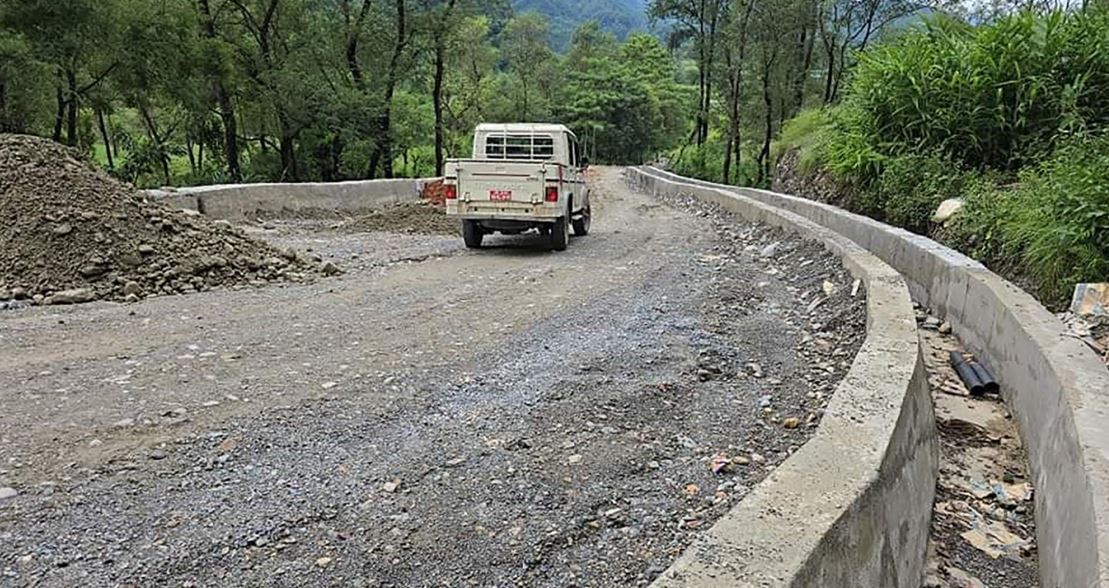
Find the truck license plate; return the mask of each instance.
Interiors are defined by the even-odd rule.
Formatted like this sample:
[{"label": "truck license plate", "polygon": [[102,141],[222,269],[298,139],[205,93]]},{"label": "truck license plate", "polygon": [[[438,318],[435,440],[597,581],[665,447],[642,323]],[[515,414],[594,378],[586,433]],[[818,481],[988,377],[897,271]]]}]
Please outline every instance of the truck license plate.
[{"label": "truck license plate", "polygon": [[508,201],[512,200],[513,191],[509,190],[490,190],[490,200],[495,201]]}]

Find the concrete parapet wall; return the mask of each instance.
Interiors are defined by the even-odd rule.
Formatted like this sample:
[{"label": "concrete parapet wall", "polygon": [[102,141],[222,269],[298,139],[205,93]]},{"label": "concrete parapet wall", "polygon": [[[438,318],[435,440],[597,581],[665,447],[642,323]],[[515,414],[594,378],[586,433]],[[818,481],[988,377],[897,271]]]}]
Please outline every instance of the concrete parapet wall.
[{"label": "concrete parapet wall", "polygon": [[915,298],[946,317],[963,343],[985,362],[1001,383],[1003,396],[1018,425],[1033,477],[1041,585],[1047,588],[1109,588],[1109,373],[1089,348],[1068,335],[1063,324],[1027,293],[993,273],[974,260],[929,239],[823,203],[762,190],[728,187],[684,178],[654,168],[646,172],[661,178],[723,189],[776,208],[796,213],[856,242],[903,274]]},{"label": "concrete parapet wall", "polygon": [[352,213],[379,208],[388,204],[418,199],[427,179],[396,179],[322,183],[284,183],[223,185],[148,191],[149,194],[174,206],[194,210],[216,219],[242,220],[262,214],[276,215],[307,210],[320,210]]},{"label": "concrete parapet wall", "polygon": [[901,275],[854,242],[801,216],[725,190],[688,183],[643,169],[629,169],[628,183],[652,193],[688,194],[715,203],[744,218],[777,226],[826,245],[865,284],[867,295],[867,336],[849,371],[831,399],[816,435],[703,535],[654,583],[655,588],[823,587],[914,587],[921,584],[935,488],[938,453],[934,416],[908,289]]}]

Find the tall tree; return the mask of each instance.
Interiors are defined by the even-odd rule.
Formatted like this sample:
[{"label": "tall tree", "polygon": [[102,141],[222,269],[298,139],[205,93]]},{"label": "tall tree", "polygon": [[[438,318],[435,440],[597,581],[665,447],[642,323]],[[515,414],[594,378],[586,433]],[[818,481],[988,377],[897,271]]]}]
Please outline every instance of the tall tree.
[{"label": "tall tree", "polygon": [[242,175],[238,137],[238,126],[233,98],[226,81],[227,62],[225,54],[224,44],[217,33],[216,22],[212,12],[209,0],[196,0],[200,27],[200,33],[204,41],[203,64],[211,86],[211,91],[218,108],[223,131],[223,144],[227,167],[227,175],[231,182],[238,182],[242,180]]}]

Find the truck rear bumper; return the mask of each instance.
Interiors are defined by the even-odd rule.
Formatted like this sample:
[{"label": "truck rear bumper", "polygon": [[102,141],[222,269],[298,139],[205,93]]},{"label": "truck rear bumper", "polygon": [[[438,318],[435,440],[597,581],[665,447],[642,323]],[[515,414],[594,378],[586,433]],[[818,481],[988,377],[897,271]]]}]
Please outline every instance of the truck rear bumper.
[{"label": "truck rear bumper", "polygon": [[545,203],[536,204],[509,202],[447,202],[447,212],[448,216],[467,220],[512,221],[527,223],[553,223],[564,214],[561,205]]}]

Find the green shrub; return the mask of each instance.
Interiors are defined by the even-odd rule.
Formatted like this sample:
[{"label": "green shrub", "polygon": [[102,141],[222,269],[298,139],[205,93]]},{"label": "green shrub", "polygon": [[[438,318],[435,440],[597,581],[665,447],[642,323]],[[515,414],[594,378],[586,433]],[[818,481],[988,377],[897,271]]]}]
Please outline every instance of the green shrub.
[{"label": "green shrub", "polygon": [[964,171],[956,164],[944,159],[938,154],[926,155],[905,155],[889,158],[885,162],[883,172],[874,186],[863,193],[862,199],[872,199],[866,203],[871,209],[862,212],[915,232],[925,234],[929,232],[931,218],[940,203],[947,199],[959,197],[973,175]]},{"label": "green shrub", "polygon": [[813,171],[823,164],[822,149],[828,137],[832,120],[829,109],[816,108],[803,111],[784,125],[778,138],[772,145],[772,161],[778,161],[783,154],[795,150],[799,150],[799,164],[801,173],[808,173]]},{"label": "green shrub", "polygon": [[1075,282],[1104,281],[1109,277],[1109,136],[1093,139],[1078,139],[1067,142],[1050,158],[1040,165],[1021,174],[1020,186],[1007,197],[1001,200],[1003,213],[999,221],[1006,243],[1020,251],[1022,260],[1036,282],[1038,292],[1045,301],[1060,303],[1066,300]]},{"label": "green shrub", "polygon": [[931,20],[924,28],[901,35],[897,40],[861,54],[848,92],[847,103],[870,117],[870,132],[886,141],[879,151],[938,151],[968,167],[1015,169],[1050,153],[1056,142],[1078,131],[1109,124],[1109,11],[1093,9],[1079,12],[1055,12],[1044,16],[1031,13],[1014,14],[988,26],[972,27],[944,18]]}]

